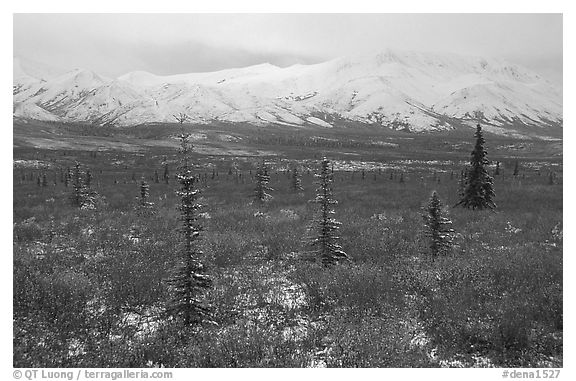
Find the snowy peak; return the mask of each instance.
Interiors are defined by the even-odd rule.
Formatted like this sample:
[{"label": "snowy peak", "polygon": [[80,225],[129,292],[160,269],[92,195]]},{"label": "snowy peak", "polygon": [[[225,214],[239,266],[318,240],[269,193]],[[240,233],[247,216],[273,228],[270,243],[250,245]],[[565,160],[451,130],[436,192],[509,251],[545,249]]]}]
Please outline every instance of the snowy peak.
[{"label": "snowy peak", "polygon": [[153,74],[145,71],[134,71],[119,77],[118,80],[129,84],[134,86],[147,87],[155,86],[160,84],[163,82],[162,77]]},{"label": "snowy peak", "polygon": [[41,119],[56,118],[63,121],[80,121],[100,124],[133,125],[158,122],[173,122],[172,115],[186,111],[195,123],[228,122],[244,122],[261,125],[269,124],[331,127],[340,120],[413,131],[428,131],[450,129],[456,124],[480,121],[504,131],[516,129],[522,125],[540,127],[562,126],[562,92],[538,75],[517,65],[498,60],[447,54],[386,50],[377,54],[338,58],[314,65],[295,65],[283,68],[268,64],[203,73],[192,73],[161,76],[141,71],[132,72],[115,79],[107,79],[87,70],[75,70],[52,77],[41,75],[32,76],[20,62],[14,68],[14,115]]},{"label": "snowy peak", "polygon": [[136,87],[143,88],[157,86],[165,84],[193,84],[214,85],[221,84],[227,81],[244,78],[252,78],[256,76],[275,71],[281,68],[267,63],[244,68],[228,69],[215,72],[181,74],[166,76],[160,76],[144,71],[137,71],[128,73],[118,78],[120,80],[131,84]]}]

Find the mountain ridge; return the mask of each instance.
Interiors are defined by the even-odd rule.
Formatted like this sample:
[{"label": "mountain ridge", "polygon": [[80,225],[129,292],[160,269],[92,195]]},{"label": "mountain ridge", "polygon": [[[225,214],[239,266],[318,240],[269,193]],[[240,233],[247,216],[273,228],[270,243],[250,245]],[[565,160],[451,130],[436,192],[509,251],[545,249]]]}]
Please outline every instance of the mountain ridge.
[{"label": "mountain ridge", "polygon": [[106,78],[87,70],[77,70],[60,75],[33,80],[39,76],[28,75],[19,58],[17,78],[15,61],[13,96],[14,117],[32,118],[124,126],[152,123],[173,122],[173,115],[185,111],[195,123],[220,122],[330,127],[336,119],[418,132],[453,129],[450,119],[465,124],[480,122],[503,134],[522,134],[521,125],[540,128],[545,136],[547,128],[562,128],[562,92],[539,75],[517,65],[500,60],[444,54],[385,50],[377,54],[339,58],[311,65],[294,65],[284,68],[266,64],[201,73],[191,73],[162,76],[142,71],[131,72],[116,78]]}]

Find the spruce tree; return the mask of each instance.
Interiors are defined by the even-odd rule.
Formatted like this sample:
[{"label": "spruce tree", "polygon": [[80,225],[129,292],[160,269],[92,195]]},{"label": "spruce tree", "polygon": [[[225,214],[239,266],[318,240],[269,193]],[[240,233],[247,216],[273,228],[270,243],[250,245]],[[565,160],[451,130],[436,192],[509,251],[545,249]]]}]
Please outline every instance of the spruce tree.
[{"label": "spruce tree", "polygon": [[323,265],[328,266],[337,263],[342,260],[348,260],[348,256],[342,249],[339,243],[339,238],[336,234],[341,223],[335,220],[332,216],[335,212],[332,206],[338,203],[334,198],[332,189],[333,177],[330,168],[330,162],[327,158],[323,158],[321,164],[320,173],[316,175],[318,187],[316,190],[316,196],[313,202],[319,205],[319,214],[317,218],[314,222],[316,231],[316,235],[313,239],[311,243],[315,257],[322,262]]},{"label": "spruce tree", "polygon": [[270,179],[270,177],[268,173],[268,169],[266,164],[263,160],[262,163],[258,166],[255,177],[256,182],[256,186],[254,190],[254,199],[258,202],[263,203],[271,199],[272,197],[268,192],[274,190],[268,186]]},{"label": "spruce tree", "polygon": [[427,212],[424,216],[425,224],[427,228],[426,236],[430,239],[429,249],[433,259],[440,255],[444,255],[448,254],[452,247],[452,244],[454,231],[451,227],[453,222],[449,219],[448,219],[443,210],[441,202],[435,190],[432,194],[427,206]]},{"label": "spruce tree", "polygon": [[74,168],[71,173],[72,191],[71,200],[73,205],[83,209],[95,209],[95,201],[96,193],[90,190],[87,186],[85,179],[86,175],[78,162],[75,162]]},{"label": "spruce tree", "polygon": [[298,170],[296,166],[292,172],[292,178],[291,187],[294,192],[301,192],[304,190],[302,186],[301,175]]},{"label": "spruce tree", "polygon": [[149,214],[154,204],[151,202],[149,202],[149,185],[145,180],[143,176],[139,188],[140,192],[140,196],[138,198],[138,203],[137,210],[139,214],[144,215]]},{"label": "spruce tree", "polygon": [[70,167],[67,167],[66,170],[64,178],[65,182],[64,180],[65,187],[68,187],[70,182],[72,178],[72,173]]},{"label": "spruce tree", "polygon": [[513,176],[518,176],[519,174],[519,163],[516,159],[513,173]]},{"label": "spruce tree", "polygon": [[555,176],[554,172],[550,171],[549,173],[548,180],[548,185],[554,185],[555,183]]},{"label": "spruce tree", "polygon": [[185,326],[196,325],[211,319],[211,307],[204,298],[205,291],[211,287],[212,282],[201,259],[202,253],[198,247],[198,242],[202,228],[198,220],[198,211],[201,206],[198,204],[199,191],[195,186],[195,177],[192,172],[189,160],[190,147],[189,142],[190,135],[183,132],[180,136],[181,145],[180,150],[181,159],[176,178],[180,186],[176,193],[181,198],[179,207],[181,224],[180,233],[183,241],[179,261],[174,268],[171,277],[167,280],[172,292],[172,297],[168,304],[167,309],[170,314],[181,319]]},{"label": "spruce tree", "polygon": [[86,188],[90,188],[91,186],[93,177],[89,169],[86,170],[85,178],[85,182]]},{"label": "spruce tree", "polygon": [[169,170],[168,163],[165,162],[164,165],[164,169],[163,178],[166,184],[169,184]]},{"label": "spruce tree", "polygon": [[82,207],[85,193],[85,188],[84,183],[82,177],[82,171],[79,162],[75,162],[75,164],[71,174],[71,178],[73,190],[71,197],[72,202],[73,206]]},{"label": "spruce tree", "polygon": [[493,188],[493,178],[488,174],[487,167],[490,164],[486,157],[487,153],[484,148],[484,140],[480,124],[479,123],[475,134],[476,140],[475,146],[471,154],[470,164],[467,171],[466,184],[461,200],[454,206],[461,205],[466,208],[480,210],[489,208],[491,209],[496,207],[493,199],[495,195]]}]

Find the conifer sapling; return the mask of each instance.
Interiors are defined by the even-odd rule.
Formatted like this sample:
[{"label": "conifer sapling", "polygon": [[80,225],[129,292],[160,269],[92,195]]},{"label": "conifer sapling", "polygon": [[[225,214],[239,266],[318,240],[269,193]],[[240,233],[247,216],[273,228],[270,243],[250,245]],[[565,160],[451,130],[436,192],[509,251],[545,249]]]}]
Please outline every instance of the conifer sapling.
[{"label": "conifer sapling", "polygon": [[330,169],[330,161],[324,157],[321,163],[320,173],[316,175],[318,187],[316,190],[316,198],[311,201],[319,205],[318,216],[314,222],[317,235],[312,241],[311,244],[314,250],[315,257],[321,261],[323,265],[328,266],[337,263],[342,260],[349,260],[348,256],[342,249],[339,243],[339,238],[336,233],[341,223],[335,220],[332,216],[335,212],[332,206],[338,203],[333,196],[333,191],[332,187],[333,179]]},{"label": "conifer sapling", "polygon": [[300,192],[304,190],[302,186],[301,175],[298,170],[296,166],[292,172],[292,180],[291,184],[292,190],[296,192]]},{"label": "conifer sapling", "polygon": [[137,210],[139,214],[144,215],[151,213],[154,203],[149,201],[149,185],[142,176],[141,182],[139,187],[140,193],[138,199],[138,203]]},{"label": "conifer sapling", "polygon": [[454,231],[451,227],[453,222],[449,219],[448,219],[443,210],[441,202],[436,191],[434,191],[427,205],[427,212],[424,216],[425,224],[427,228],[426,234],[430,241],[429,247],[431,255],[434,258],[440,255],[444,255],[448,254],[452,247]]},{"label": "conifer sapling", "polygon": [[254,192],[254,199],[261,203],[265,202],[271,199],[272,197],[268,192],[274,190],[268,186],[270,179],[267,166],[264,160],[258,167],[255,175],[256,185]]}]

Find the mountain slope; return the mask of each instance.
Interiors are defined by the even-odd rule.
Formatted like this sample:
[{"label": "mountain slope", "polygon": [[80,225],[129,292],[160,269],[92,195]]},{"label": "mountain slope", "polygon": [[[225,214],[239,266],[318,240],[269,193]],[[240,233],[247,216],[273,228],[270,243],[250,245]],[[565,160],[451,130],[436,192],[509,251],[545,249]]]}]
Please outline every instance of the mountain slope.
[{"label": "mountain slope", "polygon": [[453,55],[394,51],[388,50],[376,55],[345,57],[314,65],[298,65],[282,68],[267,64],[215,72],[159,76],[144,72],[132,72],[115,79],[107,79],[85,70],[72,71],[53,78],[39,78],[14,65],[14,115],[22,117],[123,125],[174,121],[173,115],[184,111],[196,123],[210,123],[216,121],[267,124],[311,125],[330,127],[337,120],[380,125],[392,128],[419,131],[450,129],[454,123],[475,123],[480,120],[505,132],[517,133],[520,125],[543,129],[562,126],[562,96],[560,91],[538,75],[518,66],[501,61]]}]

